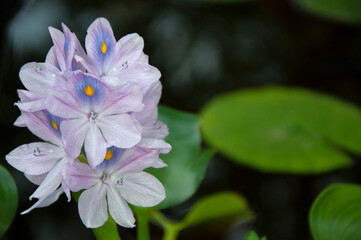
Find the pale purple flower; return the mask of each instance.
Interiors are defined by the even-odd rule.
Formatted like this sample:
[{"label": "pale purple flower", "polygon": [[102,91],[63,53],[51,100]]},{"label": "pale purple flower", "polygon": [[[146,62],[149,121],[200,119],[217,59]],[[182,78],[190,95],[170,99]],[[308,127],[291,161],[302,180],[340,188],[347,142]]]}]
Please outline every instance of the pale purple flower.
[{"label": "pale purple flower", "polygon": [[62,140],[60,126],[62,119],[51,114],[45,110],[34,112],[28,112],[22,111],[21,117],[16,122],[22,126],[27,126],[32,133],[49,142],[38,142],[22,145],[10,152],[6,157],[8,163],[25,174],[27,178],[39,186],[36,190],[30,197],[30,199],[35,198],[45,200],[56,191],[62,182],[62,179],[60,173],[63,167],[66,163],[73,162],[73,158],[70,157]]},{"label": "pale purple flower", "polygon": [[117,224],[126,227],[134,227],[135,220],[132,212],[127,202],[135,206],[150,207],[157,205],[165,198],[165,190],[161,183],[154,176],[142,171],[145,169],[153,166],[158,159],[158,152],[154,150],[149,152],[136,147],[125,150],[112,147],[108,149],[108,158],[104,162],[94,169],[90,168],[89,165],[76,161],[72,165],[68,163],[62,172],[65,187],[69,187],[71,191],[75,192],[86,189],[80,196],[78,202],[79,214],[84,224],[89,228],[96,228],[101,226],[108,220],[108,211]]},{"label": "pale purple flower", "polygon": [[74,55],[75,53],[80,56],[86,56],[86,55],[77,38],[74,33],[70,32],[66,25],[62,24],[64,33],[56,29],[49,27],[49,31],[51,35],[54,45],[48,52],[45,63],[39,63],[33,62],[25,64],[20,71],[19,76],[26,89],[30,91],[25,93],[35,100],[31,101],[22,101],[15,104],[22,110],[27,111],[38,111],[46,108],[45,103],[48,97],[52,95],[53,89],[52,89],[55,83],[65,84],[66,78],[72,75],[72,71],[79,70],[84,70],[84,68],[74,60]]},{"label": "pale purple flower", "polygon": [[87,53],[87,57],[75,54],[75,59],[81,63],[89,72],[99,77],[110,87],[115,88],[131,83],[139,85],[143,88],[159,80],[161,75],[158,69],[148,64],[148,57],[143,53],[144,43],[143,38],[136,33],[127,35],[116,42],[110,23],[105,18],[98,18],[88,27],[85,43]]},{"label": "pale purple flower", "polygon": [[[163,140],[169,133],[166,125],[158,121],[158,105],[161,94],[160,71],[148,63],[148,56],[143,53],[144,41],[138,34],[130,34],[116,41],[109,23],[105,18],[98,18],[89,26],[85,44],[87,53],[82,48],[76,36],[62,23],[63,32],[50,27],[49,30],[54,46],[49,50],[44,63],[28,63],[22,67],[19,74],[22,82],[27,90],[18,90],[20,101],[15,103],[21,111],[21,116],[13,124],[20,127],[28,127],[31,132],[47,142],[27,143],[15,149],[6,156],[8,163],[24,173],[29,180],[39,186],[30,198],[38,198],[37,202],[22,214],[27,213],[35,208],[48,206],[57,200],[64,191],[70,201],[70,190],[75,192],[85,189],[79,199],[79,212],[82,220],[87,227],[94,228],[103,225],[108,217],[108,209],[111,216],[118,224],[127,227],[133,227],[135,220],[127,202],[136,206],[149,207],[157,205],[165,198],[165,189],[155,177],[142,171],[150,167],[160,168],[167,166],[159,157],[159,153],[168,153],[172,147]],[[77,160],[83,146],[88,165]]]},{"label": "pale purple flower", "polygon": [[[149,89],[145,92],[143,100],[144,107],[142,111],[133,113],[134,118],[138,120],[143,127],[142,136],[141,141],[135,146],[150,150],[157,150],[161,153],[166,154],[171,150],[171,145],[165,142],[164,139],[168,134],[168,129],[166,125],[158,120],[158,105],[161,94],[162,86],[159,81],[151,85]],[[158,168],[166,166],[166,165],[160,158],[153,167]]]},{"label": "pale purple flower", "polygon": [[52,204],[57,201],[61,194],[64,192],[62,188],[58,188],[57,190],[50,194],[45,197],[39,198],[39,200],[32,206],[28,209],[22,212],[21,211],[21,215],[27,214],[28,213],[33,210],[33,209],[38,208],[46,207]]},{"label": "pale purple flower", "polygon": [[80,70],[84,71],[85,69],[79,64],[75,61],[74,56],[75,54],[82,57],[86,57],[86,54],[75,34],[70,31],[68,27],[64,23],[62,26],[63,32],[49,26],[49,30],[54,46],[50,49],[46,59],[46,63],[52,64],[54,66],[58,68],[61,72],[66,73],[69,71],[73,71]]},{"label": "pale purple flower", "polygon": [[30,91],[21,90],[17,91],[19,92],[20,102],[15,103],[20,109],[24,111],[28,111],[32,112],[42,110],[46,108],[45,103],[48,97],[52,95],[52,88],[56,82],[66,82],[62,75],[60,75],[58,69],[52,65],[45,63],[37,63],[33,62],[24,65],[21,69],[19,74],[22,82],[26,89]]},{"label": "pale purple flower", "polygon": [[51,113],[64,119],[60,126],[64,139],[69,149],[71,155],[75,158],[80,154],[81,147],[84,145],[86,155],[91,168],[99,165],[104,159],[107,147],[114,146],[121,148],[129,148],[137,144],[141,139],[141,127],[136,120],[131,116],[130,112],[139,111],[143,108],[142,102],[143,96],[139,88],[133,86],[120,88],[116,90],[111,90],[103,83],[92,75],[79,72],[67,80],[65,90],[63,86],[55,87],[54,94],[47,100],[47,108]]}]

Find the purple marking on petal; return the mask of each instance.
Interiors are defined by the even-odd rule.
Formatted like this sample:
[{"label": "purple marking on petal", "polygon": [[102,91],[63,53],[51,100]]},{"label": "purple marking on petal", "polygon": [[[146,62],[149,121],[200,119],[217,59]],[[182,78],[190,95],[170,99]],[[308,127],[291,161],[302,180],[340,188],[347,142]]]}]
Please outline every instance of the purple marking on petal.
[{"label": "purple marking on petal", "polygon": [[64,47],[64,51],[65,57],[64,55],[65,60],[66,62],[69,54],[68,50],[69,42],[69,41],[68,37],[65,35],[63,36],[65,36]]},{"label": "purple marking on petal", "polygon": [[64,24],[62,24],[62,28],[64,33],[64,55],[63,55],[65,62],[66,66],[66,70],[72,70],[72,66],[73,58],[75,52],[76,42],[77,40],[75,34],[71,32],[69,28]]},{"label": "purple marking on petal", "polygon": [[104,159],[104,161],[99,165],[97,167],[99,170],[104,171],[108,168],[114,166],[119,159],[123,151],[123,149],[113,146],[108,148],[107,149],[107,153],[110,150],[112,153],[112,157],[109,159]]},{"label": "purple marking on petal", "polygon": [[23,111],[22,112],[22,116],[25,123],[29,130],[34,134],[42,139],[46,141],[48,141],[59,146],[62,146],[61,137],[58,133],[54,132],[52,128],[53,128],[51,124],[49,124],[49,118],[46,113],[46,111],[42,110],[43,111],[32,112],[34,113]]},{"label": "purple marking on petal", "polygon": [[[96,48],[97,58],[102,62],[104,62],[104,59],[110,55],[111,52],[112,54],[113,48],[113,34],[108,32],[104,30],[101,24],[102,23],[99,23],[98,28],[98,35],[97,35],[95,44]],[[106,48],[105,53],[102,52],[103,46],[103,41],[105,44]]]},{"label": "purple marking on petal", "polygon": [[[86,106],[90,106],[95,105],[101,102],[104,98],[105,92],[104,94],[105,88],[104,90],[105,85],[103,83],[96,79],[92,77],[83,74],[79,74],[75,76],[74,75],[75,80],[74,89],[75,94],[77,98],[82,104]],[[86,87],[90,87],[93,92],[92,94],[86,94]]]},{"label": "purple marking on petal", "polygon": [[52,114],[45,110],[44,111],[48,119],[49,128],[59,137],[61,138],[61,134],[60,125],[63,119]]},{"label": "purple marking on petal", "polygon": [[[79,56],[81,58],[86,59],[88,58],[83,48],[75,34],[73,32],[73,38],[75,43],[74,54],[72,58],[72,62],[71,67],[72,67],[72,71],[80,70],[84,72],[85,72],[85,69],[82,64],[78,62],[75,58],[75,56]],[[89,69],[88,70],[89,72]]]},{"label": "purple marking on petal", "polygon": [[103,75],[107,73],[111,67],[112,60],[116,51],[116,43],[110,23],[106,19],[102,18],[98,18],[90,25],[88,29],[88,33],[85,40],[85,44],[87,52],[95,71],[91,73],[96,74],[99,76]]},{"label": "purple marking on petal", "polygon": [[72,71],[75,71],[79,69],[80,68],[78,63],[76,61],[72,61],[71,68]]}]

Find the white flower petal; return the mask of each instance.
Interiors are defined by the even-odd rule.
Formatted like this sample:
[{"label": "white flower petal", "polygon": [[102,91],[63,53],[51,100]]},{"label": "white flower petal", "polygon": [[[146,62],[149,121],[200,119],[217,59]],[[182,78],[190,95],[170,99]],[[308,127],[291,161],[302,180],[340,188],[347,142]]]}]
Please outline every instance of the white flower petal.
[{"label": "white flower petal", "polygon": [[144,207],[150,207],[154,206],[158,204],[165,199],[165,190],[163,186],[158,179],[147,173],[143,172],[139,173],[134,173],[126,174],[123,178],[123,185],[119,187],[121,194],[126,201],[134,205]]},{"label": "white flower petal", "polygon": [[144,107],[142,111],[140,112],[136,112],[133,114],[136,119],[144,126],[153,126],[157,121],[158,112],[158,108],[157,107],[160,99],[162,88],[160,81],[157,81],[157,82],[153,84],[149,90],[145,93],[143,101]]},{"label": "white flower petal", "polygon": [[30,199],[34,198],[43,198],[54,192],[59,186],[61,184],[62,180],[60,173],[64,165],[68,160],[64,158],[56,164],[56,165],[48,174],[44,180],[36,190],[30,197]]},{"label": "white flower petal", "polygon": [[75,119],[63,120],[61,123],[60,127],[64,141],[64,147],[68,154],[74,158],[78,157],[81,151],[81,149],[84,143],[85,138],[87,131],[89,128],[89,124],[88,119],[85,118],[81,119]]},{"label": "white flower petal", "polygon": [[6,159],[10,165],[19,170],[27,174],[32,175],[38,175],[46,173],[50,171],[57,163],[60,159],[64,157],[64,151],[60,147],[47,143],[39,142],[34,143],[26,144],[20,146],[12,151],[7,155],[6,154]]},{"label": "white flower petal", "polygon": [[129,86],[126,88],[124,88],[111,91],[108,95],[104,105],[101,110],[100,109],[102,115],[110,115],[126,113],[134,111],[140,111],[143,107],[142,101],[143,97],[141,91],[138,91],[138,88],[134,86]]},{"label": "white flower petal", "polygon": [[43,182],[46,177],[48,173],[44,173],[46,174],[36,175],[34,175],[24,174],[27,179],[34,184],[39,185]]},{"label": "white flower petal", "polygon": [[108,217],[107,210],[106,195],[106,191],[103,184],[100,181],[99,183],[83,192],[79,197],[78,206],[79,214],[84,225],[89,228],[97,228],[103,225],[107,221]]},{"label": "white flower petal", "polygon": [[132,148],[124,151],[121,156],[117,163],[110,171],[116,175],[117,176],[121,177],[123,174],[128,173],[140,172],[147,168],[152,167],[158,161],[159,157],[159,152],[156,150],[151,150],[135,147]]},{"label": "white flower petal", "polygon": [[165,154],[170,152],[171,148],[172,149],[171,145],[167,143],[163,140],[159,139],[155,139],[143,138],[142,139],[137,145],[139,147],[141,147],[151,149],[159,149],[161,153]]},{"label": "white flower petal", "polygon": [[88,161],[88,162],[92,168],[94,168],[101,163],[104,159],[106,154],[107,148],[107,144],[99,128],[96,124],[91,124],[87,132],[84,145],[86,154]]},{"label": "white flower petal", "polygon": [[76,160],[71,164],[66,164],[63,169],[61,173],[62,176],[64,180],[63,181],[64,185],[72,191],[77,192],[83,189],[87,189],[99,182],[100,176],[98,176],[94,170],[90,168],[90,166],[86,164],[80,162]]},{"label": "white flower petal", "polygon": [[139,59],[143,52],[144,45],[144,41],[143,38],[136,33],[132,33],[125,36],[120,39],[116,44],[116,62],[118,62],[122,59],[125,61],[135,61]]},{"label": "white flower petal", "polygon": [[134,227],[135,220],[132,212],[129,206],[128,205],[117,190],[113,187],[109,187],[108,189],[107,187],[107,196],[110,214],[116,223],[124,227],[130,228]]},{"label": "white flower petal", "polygon": [[121,114],[117,115],[102,116],[98,121],[98,125],[106,140],[110,144],[115,146],[119,148],[128,148],[132,147],[138,143],[141,139],[141,134],[134,121],[130,115],[126,114]]},{"label": "white flower petal", "polygon": [[51,89],[56,81],[56,77],[52,77],[58,75],[59,71],[56,67],[50,64],[44,63],[40,63],[33,62],[25,64],[20,70],[19,75],[22,82],[27,89],[32,92],[38,93],[42,93],[47,95],[51,93]]},{"label": "white flower petal", "polygon": [[164,160],[159,159],[158,160],[152,167],[155,168],[161,168],[169,166],[163,161]]},{"label": "white flower petal", "polygon": [[13,124],[15,125],[13,126],[22,127],[26,127],[26,124],[23,117],[20,115],[15,121]]},{"label": "white flower petal", "polygon": [[62,32],[59,30],[52,27],[49,27],[49,32],[53,41],[54,47],[55,56],[56,56],[58,63],[61,69],[64,70],[66,69],[66,65],[64,57],[64,46],[65,41],[63,32]]},{"label": "white flower petal", "polygon": [[57,201],[59,197],[63,192],[62,188],[60,188],[48,196],[44,197],[45,198],[40,198],[33,206],[26,210],[21,213],[21,215],[27,214],[28,213],[33,210],[33,209],[38,208],[46,207],[50,205],[56,201]]}]

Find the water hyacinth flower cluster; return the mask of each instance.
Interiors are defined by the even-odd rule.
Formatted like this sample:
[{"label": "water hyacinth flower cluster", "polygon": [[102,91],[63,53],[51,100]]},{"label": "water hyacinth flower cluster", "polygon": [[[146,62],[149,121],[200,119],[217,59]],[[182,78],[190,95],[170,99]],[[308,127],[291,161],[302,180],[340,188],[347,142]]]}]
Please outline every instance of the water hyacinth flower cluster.
[{"label": "water hyacinth flower cluster", "polygon": [[148,63],[148,57],[143,53],[144,41],[138,34],[128,34],[116,42],[110,23],[105,18],[98,18],[89,26],[85,42],[85,52],[76,36],[63,23],[61,31],[50,27],[49,31],[54,45],[50,49],[44,63],[27,63],[20,70],[20,79],[27,90],[18,90],[20,100],[15,104],[22,113],[13,125],[26,128],[45,141],[25,144],[15,149],[6,156],[8,163],[25,174],[30,181],[39,186],[30,197],[39,199],[32,207],[23,213],[27,213],[35,208],[48,206],[56,201],[63,192],[70,202],[72,192],[82,191],[78,201],[79,214],[84,224],[91,229],[102,226],[108,219],[108,212],[119,225],[126,227],[133,227],[135,222],[134,216],[128,204],[144,207],[150,207],[159,204],[165,197],[164,187],[155,177],[142,170],[152,167],[159,168],[167,166],[159,157],[159,153],[168,153],[172,147],[163,140],[168,134],[167,126],[157,119],[157,108],[161,93],[160,72]]}]

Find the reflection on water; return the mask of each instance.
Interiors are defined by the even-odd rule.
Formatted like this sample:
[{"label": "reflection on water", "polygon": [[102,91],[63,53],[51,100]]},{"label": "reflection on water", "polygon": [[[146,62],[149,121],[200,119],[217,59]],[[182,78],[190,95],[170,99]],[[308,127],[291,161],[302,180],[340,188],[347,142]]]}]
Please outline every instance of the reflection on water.
[{"label": "reflection on water", "polygon": [[[301,86],[327,92],[346,99],[357,104],[361,104],[360,86],[361,66],[361,30],[359,26],[345,26],[310,17],[300,12],[285,0],[255,2],[226,5],[199,3],[195,1],[150,1],[144,0],[124,1],[92,1],[31,0],[23,2],[23,6],[7,27],[1,48],[4,57],[1,61],[1,114],[8,116],[0,120],[2,132],[11,129],[12,133],[1,145],[2,157],[16,146],[32,141],[33,137],[24,130],[11,127],[19,112],[11,104],[17,100],[16,89],[22,87],[18,77],[19,68],[28,61],[44,61],[47,52],[51,45],[51,39],[47,31],[48,26],[59,28],[62,21],[76,34],[83,44],[87,26],[98,16],[109,18],[117,38],[129,33],[138,32],[145,40],[145,51],[150,57],[150,63],[161,70],[164,89],[162,103],[181,109],[196,112],[215,95],[239,88],[269,85],[282,85]],[[335,179],[361,182],[356,171],[351,169],[320,176],[288,176],[262,173],[233,164],[221,156],[217,156],[210,165],[207,177],[197,196],[223,189],[235,190],[246,196],[258,216],[254,222],[236,225],[221,236],[217,235],[211,236],[199,229],[197,234],[185,232],[180,239],[199,239],[201,233],[209,239],[240,239],[246,230],[254,228],[271,239],[310,239],[307,221],[309,207],[318,192]],[[77,216],[77,210],[74,203],[67,204],[63,198],[47,210],[39,209],[26,216],[18,216],[4,239],[50,239],[66,239],[69,235],[74,239],[94,239],[90,230],[85,230]],[[27,197],[35,189],[17,171],[10,169],[19,187],[20,195],[19,211],[29,208]],[[189,208],[194,199],[166,212],[176,219]],[[135,230],[122,231],[124,239],[134,239]],[[154,239],[160,239],[160,230],[153,228]]]}]

